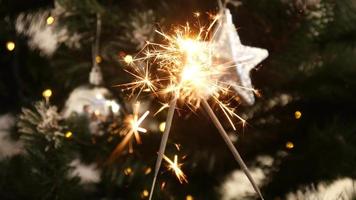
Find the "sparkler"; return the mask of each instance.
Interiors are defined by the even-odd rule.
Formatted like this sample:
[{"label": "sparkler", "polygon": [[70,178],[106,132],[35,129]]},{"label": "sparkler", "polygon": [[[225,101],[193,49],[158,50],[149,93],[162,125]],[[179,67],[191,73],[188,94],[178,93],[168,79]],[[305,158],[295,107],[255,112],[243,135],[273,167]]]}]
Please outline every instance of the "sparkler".
[{"label": "sparkler", "polygon": [[[133,68],[133,72],[129,72],[137,79],[131,83],[125,85],[129,89],[142,91],[147,90],[151,91],[153,95],[157,96],[169,103],[165,129],[162,138],[155,167],[155,171],[149,199],[152,199],[158,173],[163,159],[168,161],[164,154],[177,102],[182,102],[193,110],[199,109],[200,105],[205,109],[237,161],[247,176],[256,192],[263,200],[262,195],[241,157],[228,136],[226,132],[206,100],[211,98],[222,110],[231,125],[235,129],[231,117],[236,117],[244,123],[246,121],[239,116],[229,107],[229,103],[222,101],[220,97],[234,96],[235,94],[230,90],[231,84],[222,77],[227,74],[232,67],[237,67],[230,61],[221,59],[215,49],[216,45],[213,39],[219,27],[212,31],[220,16],[215,16],[213,21],[208,27],[200,27],[198,33],[194,34],[189,24],[181,28],[176,29],[175,34],[170,35],[155,31],[162,36],[167,43],[166,44],[152,43],[148,42],[146,46],[142,52],[143,56],[134,58],[130,66]],[[144,68],[134,63],[141,63],[143,62],[150,63],[159,78],[152,79],[148,65]],[[167,107],[167,102],[158,110],[161,111]],[[177,174],[177,168],[172,167],[178,178],[182,177]]]},{"label": "sparkler", "polygon": [[178,162],[178,157],[176,154],[173,161],[168,158],[167,156],[163,155],[163,159],[169,164],[168,167],[168,169],[173,171],[181,184],[184,182],[188,183],[187,177],[186,176],[180,168],[183,164],[179,163]]},{"label": "sparkler", "polygon": [[127,116],[124,120],[124,128],[121,130],[120,135],[125,135],[124,139],[120,142],[112,153],[109,160],[114,160],[124,149],[128,144],[129,146],[129,152],[132,153],[133,149],[132,144],[133,138],[135,139],[137,143],[141,143],[140,133],[145,133],[148,131],[144,128],[140,126],[144,120],[148,115],[150,111],[146,111],[143,115],[139,117],[139,110],[140,104],[136,102],[133,106],[133,114]]}]

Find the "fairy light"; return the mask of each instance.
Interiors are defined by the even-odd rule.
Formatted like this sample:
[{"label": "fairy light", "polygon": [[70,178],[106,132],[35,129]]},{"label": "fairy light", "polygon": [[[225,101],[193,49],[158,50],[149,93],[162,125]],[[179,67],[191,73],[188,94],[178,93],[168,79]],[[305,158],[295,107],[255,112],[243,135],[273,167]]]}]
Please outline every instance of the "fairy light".
[{"label": "fairy light", "polygon": [[302,112],[300,111],[295,111],[294,115],[295,119],[300,119],[302,116]]},{"label": "fairy light", "polygon": [[167,156],[163,155],[164,160],[168,163],[168,169],[174,172],[176,176],[181,184],[185,182],[187,183],[188,181],[186,176],[180,168],[183,164],[179,163],[178,162],[178,157],[176,154],[173,161],[168,158]]},{"label": "fairy light", "polygon": [[96,64],[97,62],[98,64],[102,62],[102,57],[98,55],[95,57]]},{"label": "fairy light", "polygon": [[46,20],[47,25],[52,25],[54,23],[55,19],[53,16],[49,16]]},{"label": "fairy light", "polygon": [[67,138],[71,138],[73,134],[71,131],[67,131],[65,134],[66,139]]},{"label": "fairy light", "polygon": [[13,41],[9,41],[6,43],[6,47],[8,51],[13,51],[14,50],[16,46],[14,42]]},{"label": "fairy light", "polygon": [[147,190],[144,190],[143,192],[143,196],[146,197],[148,197],[149,193]]},{"label": "fairy light", "polygon": [[287,149],[293,149],[294,147],[294,143],[290,141],[288,141],[285,146],[286,146]]},{"label": "fairy light", "polygon": [[51,89],[47,89],[43,91],[42,94],[42,95],[45,99],[48,104],[50,98],[52,95],[52,90]]},{"label": "fairy light", "polygon": [[161,122],[159,125],[159,130],[162,132],[164,132],[166,126],[166,122]]},{"label": "fairy light", "polygon": [[145,190],[142,191],[141,196],[143,198],[147,198],[149,195],[149,191],[145,189]]},{"label": "fairy light", "polygon": [[132,174],[132,169],[129,167],[124,170],[124,174],[128,176]]},{"label": "fairy light", "polygon": [[194,200],[193,196],[191,195],[187,195],[186,198],[186,200]]},{"label": "fairy light", "polygon": [[44,98],[50,98],[52,95],[52,90],[51,89],[48,89],[44,90],[42,94]]}]

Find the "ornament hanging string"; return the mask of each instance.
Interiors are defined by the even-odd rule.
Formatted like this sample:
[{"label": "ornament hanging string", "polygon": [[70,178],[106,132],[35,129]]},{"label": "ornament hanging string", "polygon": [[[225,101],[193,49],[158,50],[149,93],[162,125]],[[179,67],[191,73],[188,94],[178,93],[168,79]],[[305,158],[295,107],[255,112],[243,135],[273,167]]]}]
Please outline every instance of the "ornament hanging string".
[{"label": "ornament hanging string", "polygon": [[96,31],[93,45],[92,50],[92,69],[90,73],[89,82],[94,85],[99,85],[103,82],[103,78],[100,67],[99,66],[97,60],[97,58],[99,55],[100,42],[101,30],[102,23],[101,16],[98,12],[96,15]]},{"label": "ornament hanging string", "polygon": [[98,12],[96,15],[97,20],[96,21],[96,31],[94,44],[93,48],[92,59],[93,65],[94,67],[97,62],[96,61],[96,57],[99,56],[99,47],[100,43],[101,29],[102,24],[101,17],[101,16]]}]

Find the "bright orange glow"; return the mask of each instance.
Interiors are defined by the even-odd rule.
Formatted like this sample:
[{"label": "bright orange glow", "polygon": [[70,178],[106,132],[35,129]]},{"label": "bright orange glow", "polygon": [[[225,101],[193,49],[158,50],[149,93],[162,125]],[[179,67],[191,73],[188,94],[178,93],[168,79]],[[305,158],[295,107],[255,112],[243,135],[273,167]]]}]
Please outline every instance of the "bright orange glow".
[{"label": "bright orange glow", "polygon": [[164,104],[157,113],[168,107],[166,101],[176,97],[181,102],[193,110],[199,108],[201,100],[211,98],[223,111],[234,130],[236,129],[233,122],[232,117],[236,117],[245,124],[245,120],[239,116],[229,107],[230,101],[238,98],[225,98],[229,96],[234,97],[234,93],[230,89],[230,85],[223,77],[230,68],[235,67],[231,61],[223,60],[214,55],[214,49],[216,45],[212,39],[216,33],[212,30],[220,16],[216,16],[211,24],[207,27],[199,27],[199,31],[195,32],[192,30],[189,24],[181,28],[176,28],[174,34],[170,35],[159,31],[155,31],[161,36],[166,43],[156,43],[148,42],[142,51],[134,58],[130,57],[130,68],[126,71],[131,74],[135,80],[130,83],[124,84],[125,90],[131,90],[133,95],[137,89],[139,94],[144,91],[147,91],[163,100]]}]

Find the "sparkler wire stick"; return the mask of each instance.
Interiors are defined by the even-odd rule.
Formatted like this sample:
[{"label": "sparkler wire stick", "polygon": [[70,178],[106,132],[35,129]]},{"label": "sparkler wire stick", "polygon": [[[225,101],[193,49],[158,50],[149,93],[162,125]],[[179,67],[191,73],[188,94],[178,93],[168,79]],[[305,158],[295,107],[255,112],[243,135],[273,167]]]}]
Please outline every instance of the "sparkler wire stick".
[{"label": "sparkler wire stick", "polygon": [[238,163],[246,175],[253,187],[255,191],[259,196],[262,200],[264,200],[263,196],[254,180],[251,175],[247,167],[236,148],[228,136],[228,135],[215,114],[208,103],[205,99],[202,99],[202,104],[204,108],[213,122],[216,127],[223,138],[228,147],[232,153],[235,159]]},{"label": "sparkler wire stick", "polygon": [[162,161],[165,150],[169,135],[172,123],[175,110],[177,101],[177,99],[175,96],[171,101],[169,105],[168,113],[167,115],[165,129],[163,133],[161,141],[157,159],[156,161],[155,168],[154,176],[151,188],[149,199],[150,200],[152,199],[153,194],[157,178]]}]

